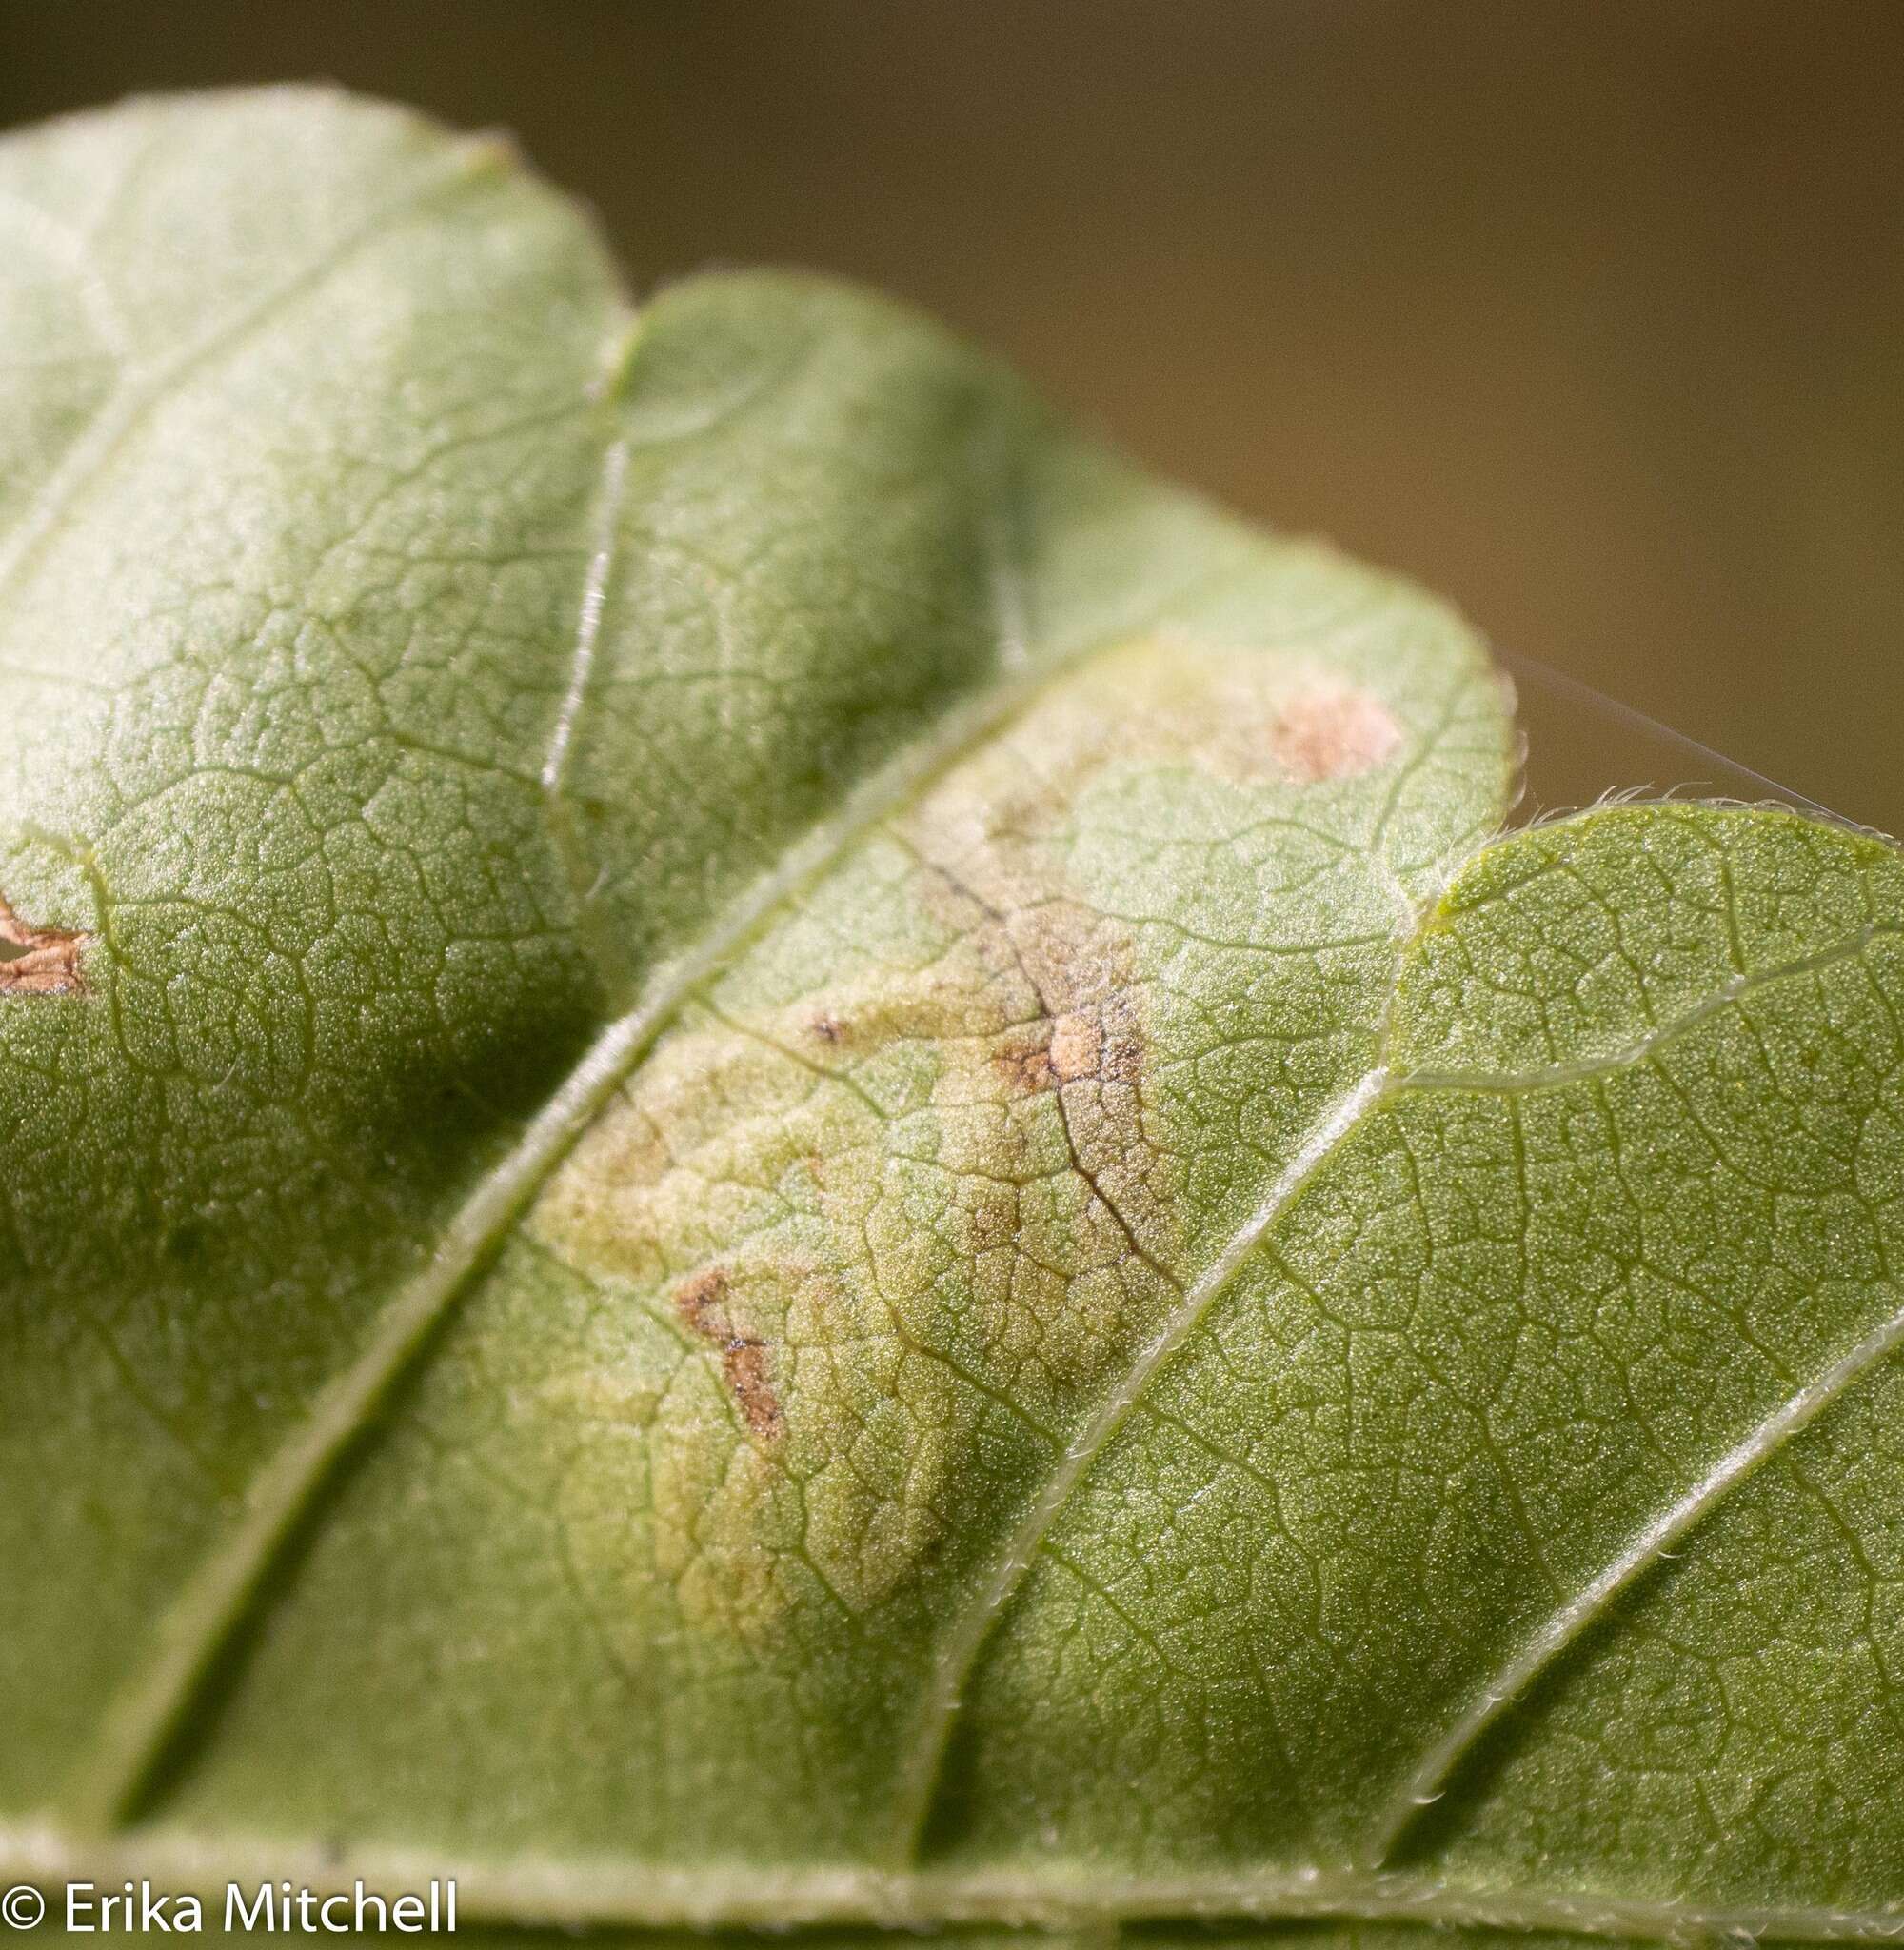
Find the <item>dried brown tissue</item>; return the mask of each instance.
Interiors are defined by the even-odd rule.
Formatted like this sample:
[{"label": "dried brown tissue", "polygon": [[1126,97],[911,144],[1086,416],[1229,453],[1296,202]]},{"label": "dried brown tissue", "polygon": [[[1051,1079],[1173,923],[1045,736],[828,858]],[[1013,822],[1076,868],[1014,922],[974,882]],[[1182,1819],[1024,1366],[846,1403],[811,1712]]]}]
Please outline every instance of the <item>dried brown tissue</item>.
[{"label": "dried brown tissue", "polygon": [[84,993],[85,985],[81,962],[93,938],[83,931],[32,927],[22,922],[4,899],[0,899],[0,995],[56,995]]},{"label": "dried brown tissue", "polygon": [[760,1339],[737,1329],[727,1304],[728,1278],[721,1268],[709,1268],[686,1281],[673,1295],[677,1313],[691,1332],[720,1348],[723,1375],[749,1429],[757,1436],[767,1440],[781,1433],[783,1419],[772,1383],[767,1347]]}]

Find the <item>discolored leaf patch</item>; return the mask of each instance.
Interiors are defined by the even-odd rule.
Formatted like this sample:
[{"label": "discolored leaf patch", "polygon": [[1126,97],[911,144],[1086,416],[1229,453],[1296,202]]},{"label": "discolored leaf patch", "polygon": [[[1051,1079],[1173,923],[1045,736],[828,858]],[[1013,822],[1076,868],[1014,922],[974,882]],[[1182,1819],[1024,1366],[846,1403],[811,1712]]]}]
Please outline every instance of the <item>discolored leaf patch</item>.
[{"label": "discolored leaf patch", "polygon": [[1317,684],[1298,694],[1284,706],[1272,731],[1272,746],[1279,766],[1292,778],[1304,784],[1354,778],[1372,770],[1395,755],[1403,744],[1403,730],[1387,706],[1364,690],[1336,684]]},{"label": "discolored leaf patch", "polygon": [[1081,1082],[1134,1083],[1140,1071],[1139,1037],[1133,1010],[1125,995],[1112,992],[1100,1005],[1072,1010],[1041,1020],[1031,1032],[1008,1042],[995,1059],[1000,1073],[1012,1095],[1031,1095]]},{"label": "discolored leaf patch", "polygon": [[77,994],[86,991],[81,960],[93,939],[83,931],[32,927],[22,922],[4,899],[0,899],[0,996]]}]

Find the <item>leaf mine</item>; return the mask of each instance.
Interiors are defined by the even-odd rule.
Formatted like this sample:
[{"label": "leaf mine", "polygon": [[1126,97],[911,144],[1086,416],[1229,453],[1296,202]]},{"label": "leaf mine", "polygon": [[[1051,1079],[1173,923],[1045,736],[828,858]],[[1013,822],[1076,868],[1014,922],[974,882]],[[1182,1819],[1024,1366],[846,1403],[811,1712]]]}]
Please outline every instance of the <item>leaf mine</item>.
[{"label": "leaf mine", "polygon": [[963,1941],[1413,1950],[1894,1939],[1904,1879],[1904,866],[1889,843],[1764,809],[1635,805],[1507,835],[1517,727],[1486,647],[1433,597],[1316,546],[1261,534],[1129,468],[957,338],[872,294],[780,272],[684,277],[635,308],[585,217],[499,151],[331,90],[137,102],[0,144],[0,788],[10,830],[87,833],[113,920],[109,962],[10,855],[1,934],[0,1197],[0,1881],[458,1877],[462,1914],[501,1947],[551,1921],[641,1946],[681,1928],[918,1929]]}]

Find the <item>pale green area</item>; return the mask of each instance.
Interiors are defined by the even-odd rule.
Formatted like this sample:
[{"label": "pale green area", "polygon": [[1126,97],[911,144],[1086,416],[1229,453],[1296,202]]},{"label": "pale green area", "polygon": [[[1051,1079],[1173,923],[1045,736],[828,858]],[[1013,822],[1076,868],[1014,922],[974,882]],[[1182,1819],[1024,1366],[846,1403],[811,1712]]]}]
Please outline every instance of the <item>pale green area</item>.
[{"label": "pale green area", "polygon": [[583,221],[500,151],[336,96],[292,92],[131,108],[12,138],[0,151],[1,893],[27,924],[87,931],[86,993],[0,999],[0,1864],[14,1878],[462,1881],[470,1922],[1053,1924],[1035,1940],[1419,1941],[1419,1921],[1532,1945],[1542,1931],[1874,1935],[1904,1895],[1904,1466],[1894,1256],[1904,1181],[1904,867],[1887,843],[1766,811],[1624,806],[1497,842],[1514,769],[1506,697],[1472,633],[1421,593],[1141,481],[934,328],[864,296],[779,275],[700,278],[630,311]]}]

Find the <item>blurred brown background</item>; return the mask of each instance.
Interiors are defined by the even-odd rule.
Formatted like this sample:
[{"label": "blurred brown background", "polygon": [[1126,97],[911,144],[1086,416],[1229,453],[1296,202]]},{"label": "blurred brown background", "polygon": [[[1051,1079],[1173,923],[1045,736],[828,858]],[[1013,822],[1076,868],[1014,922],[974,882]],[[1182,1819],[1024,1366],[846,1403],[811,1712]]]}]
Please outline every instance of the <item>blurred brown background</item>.
[{"label": "blurred brown background", "polygon": [[510,126],[547,170],[598,207],[639,284],[710,262],[791,260],[865,278],[922,302],[1001,348],[1151,461],[1280,525],[1323,531],[1454,596],[1502,644],[1563,667],[1862,820],[1904,829],[1904,5],[1742,0],[1482,0],[1461,5],[1377,0],[685,0],[616,6],[575,0],[327,0],[316,7],[197,0],[166,9],[74,0],[0,0],[0,123],[150,89],[321,75],[422,103],[457,123]]}]

